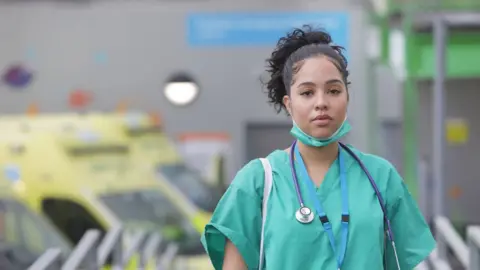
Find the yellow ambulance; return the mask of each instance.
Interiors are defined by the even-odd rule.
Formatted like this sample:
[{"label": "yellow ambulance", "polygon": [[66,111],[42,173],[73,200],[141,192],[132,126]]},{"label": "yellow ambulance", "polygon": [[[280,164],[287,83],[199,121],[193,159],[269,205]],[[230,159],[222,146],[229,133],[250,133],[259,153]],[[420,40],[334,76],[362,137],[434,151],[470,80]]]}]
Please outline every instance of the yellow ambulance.
[{"label": "yellow ambulance", "polygon": [[68,132],[15,132],[0,135],[0,165],[17,166],[21,179],[23,198],[31,208],[46,215],[66,236],[72,243],[77,243],[86,231],[93,228],[105,232],[114,226],[121,224],[128,230],[140,229],[149,231],[160,232],[166,241],[173,241],[179,244],[179,262],[201,269],[212,269],[199,241],[200,235],[178,207],[170,202],[157,182],[151,176],[151,171],[136,171],[135,178],[129,156],[130,148],[121,137],[106,136],[88,129],[73,129]]}]

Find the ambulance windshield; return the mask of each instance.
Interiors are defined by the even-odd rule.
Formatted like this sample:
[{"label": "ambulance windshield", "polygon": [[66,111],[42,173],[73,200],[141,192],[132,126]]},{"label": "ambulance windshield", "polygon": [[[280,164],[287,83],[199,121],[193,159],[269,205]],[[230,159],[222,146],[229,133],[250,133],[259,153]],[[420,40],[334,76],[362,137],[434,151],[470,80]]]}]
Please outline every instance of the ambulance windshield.
[{"label": "ambulance windshield", "polygon": [[175,163],[177,164],[159,165],[156,171],[159,173],[159,177],[164,177],[169,183],[173,185],[189,198],[195,205],[204,211],[209,212],[213,212],[222,195],[221,191],[217,188],[205,182],[202,178],[201,173],[188,167],[183,163]]},{"label": "ambulance windshield", "polygon": [[204,252],[200,242],[200,236],[183,213],[178,209],[163,195],[158,191],[148,190],[111,194],[100,196],[100,200],[108,207],[112,210],[115,215],[124,223],[126,227],[133,227],[143,229],[150,231],[157,231],[161,232],[162,236],[169,241],[177,242],[179,245],[179,253],[183,255],[188,255],[201,254]]}]

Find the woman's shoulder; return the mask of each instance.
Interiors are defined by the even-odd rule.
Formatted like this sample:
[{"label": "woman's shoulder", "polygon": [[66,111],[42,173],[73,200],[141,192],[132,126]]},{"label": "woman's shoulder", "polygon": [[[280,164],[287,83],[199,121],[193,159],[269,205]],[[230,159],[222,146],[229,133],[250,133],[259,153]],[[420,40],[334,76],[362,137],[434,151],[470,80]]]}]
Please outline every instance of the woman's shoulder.
[{"label": "woman's shoulder", "polygon": [[349,147],[359,158],[375,181],[379,189],[385,197],[387,204],[391,203],[391,205],[395,204],[397,198],[402,197],[404,193],[408,190],[402,178],[393,164],[386,159],[380,156],[374,154],[363,152],[351,146]]},{"label": "woman's shoulder", "polygon": [[[247,163],[238,171],[231,184],[232,187],[239,189],[251,195],[261,197],[263,196],[264,178],[265,172],[262,163],[259,158],[251,160]],[[275,150],[266,157],[272,166],[273,170],[275,170],[276,165],[284,161],[286,154],[283,150]]]},{"label": "woman's shoulder", "polygon": [[373,167],[385,170],[390,170],[395,168],[391,162],[390,162],[386,159],[380,156],[370,153],[362,151],[358,149],[351,145],[347,145],[347,147],[351,149],[354,154],[359,157],[362,162],[370,167]]},{"label": "woman's shoulder", "polygon": [[350,145],[348,146],[352,151],[360,160],[365,166],[368,170],[371,175],[376,179],[384,179],[386,178],[390,180],[393,178],[393,181],[401,180],[396,168],[391,162],[384,158],[380,156],[370,153],[362,151]]}]

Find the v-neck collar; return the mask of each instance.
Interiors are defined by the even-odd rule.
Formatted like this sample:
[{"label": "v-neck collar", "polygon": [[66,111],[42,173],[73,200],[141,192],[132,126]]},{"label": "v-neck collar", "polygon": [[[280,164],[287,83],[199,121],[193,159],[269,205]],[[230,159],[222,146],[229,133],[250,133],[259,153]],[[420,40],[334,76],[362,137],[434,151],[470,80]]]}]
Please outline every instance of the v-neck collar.
[{"label": "v-neck collar", "polygon": [[[329,194],[331,194],[332,189],[337,188],[340,184],[339,158],[337,154],[337,158],[333,161],[323,179],[319,187],[315,185],[316,193],[322,200],[326,200]],[[347,176],[347,183],[348,181],[348,171],[350,167],[353,163],[353,160],[349,153],[340,146],[339,150],[340,150],[344,160],[345,164],[345,168]],[[301,179],[307,178],[310,182],[312,178],[307,175],[303,175],[302,170],[297,170],[297,175],[300,185],[304,185],[303,180]],[[295,164],[296,168],[300,167],[301,165],[299,161],[295,160]],[[290,158],[290,153],[286,153],[289,160]]]}]

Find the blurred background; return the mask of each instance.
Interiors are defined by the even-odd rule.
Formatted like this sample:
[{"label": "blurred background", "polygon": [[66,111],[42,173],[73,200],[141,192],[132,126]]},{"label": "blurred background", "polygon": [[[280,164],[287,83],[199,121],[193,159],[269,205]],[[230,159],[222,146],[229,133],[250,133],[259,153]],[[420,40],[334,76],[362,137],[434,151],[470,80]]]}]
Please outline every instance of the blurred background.
[{"label": "blurred background", "polygon": [[480,2],[476,0],[377,0],[299,1],[137,0],[0,0],[0,246],[0,269],[213,269],[200,243],[200,236],[218,201],[238,169],[251,159],[265,156],[275,149],[285,147],[293,141],[289,134],[291,119],[269,106],[261,83],[266,61],[279,38],[292,28],[308,24],[328,30],[337,44],[345,47],[351,75],[349,118],[354,128],[346,141],[358,148],[385,157],[397,167],[433,229],[439,246],[418,269],[480,269],[480,224],[478,171],[480,146],[480,122],[476,121],[480,96]]}]

